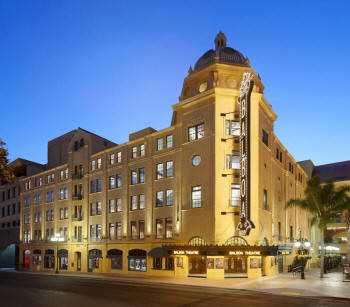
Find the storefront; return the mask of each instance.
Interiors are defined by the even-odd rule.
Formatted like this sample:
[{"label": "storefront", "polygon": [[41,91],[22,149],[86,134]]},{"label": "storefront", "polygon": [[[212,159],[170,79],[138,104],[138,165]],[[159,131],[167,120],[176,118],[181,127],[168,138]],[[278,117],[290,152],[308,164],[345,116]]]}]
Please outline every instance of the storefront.
[{"label": "storefront", "polygon": [[110,269],[113,270],[122,270],[123,253],[122,250],[114,249],[110,249],[112,250],[108,250],[107,254],[107,258],[110,259]]},{"label": "storefront", "polygon": [[59,268],[61,270],[67,270],[68,268],[68,250],[64,249],[60,249],[59,251],[58,249]]},{"label": "storefront", "polygon": [[147,253],[145,250],[137,249],[133,249],[129,251],[128,256],[128,270],[131,271],[142,272],[146,272],[147,270]]},{"label": "storefront", "polygon": [[45,250],[44,261],[44,268],[49,269],[54,269],[55,265],[55,259],[54,250],[50,249],[46,249],[48,250]]},{"label": "storefront", "polygon": [[88,260],[88,271],[91,272],[96,271],[100,271],[101,269],[100,259],[102,259],[102,251],[98,249],[93,249],[89,251]]}]

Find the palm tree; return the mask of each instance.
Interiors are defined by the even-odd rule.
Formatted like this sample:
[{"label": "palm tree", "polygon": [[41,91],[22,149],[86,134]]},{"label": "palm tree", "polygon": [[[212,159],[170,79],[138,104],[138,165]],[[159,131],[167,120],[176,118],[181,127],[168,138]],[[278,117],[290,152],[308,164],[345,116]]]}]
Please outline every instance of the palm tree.
[{"label": "palm tree", "polygon": [[320,262],[320,278],[323,278],[324,270],[324,255],[325,251],[324,246],[324,233],[328,224],[334,222],[335,218],[339,217],[340,214],[346,210],[350,210],[350,197],[348,193],[350,190],[350,186],[343,186],[335,188],[333,180],[321,185],[320,178],[315,176],[308,181],[305,190],[305,199],[292,199],[287,202],[286,208],[294,207],[298,207],[310,213],[311,217],[311,226],[315,225],[319,228],[320,234],[321,253]]}]

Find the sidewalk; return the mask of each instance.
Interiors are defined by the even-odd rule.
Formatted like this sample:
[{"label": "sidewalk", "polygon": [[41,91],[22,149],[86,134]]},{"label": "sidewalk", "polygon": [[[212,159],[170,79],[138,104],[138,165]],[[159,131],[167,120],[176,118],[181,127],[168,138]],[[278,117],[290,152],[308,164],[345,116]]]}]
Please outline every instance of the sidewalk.
[{"label": "sidewalk", "polygon": [[[350,300],[350,282],[343,282],[343,275],[340,271],[324,274],[324,278],[320,280],[319,273],[319,269],[311,269],[305,272],[305,279],[301,279],[299,274],[294,276],[290,273],[283,273],[278,275],[262,277],[257,279],[251,280],[244,278],[234,278],[217,280],[202,278],[177,277],[173,278],[149,276],[102,273],[60,272],[59,275],[70,276],[78,276],[84,278],[98,278],[108,280],[114,280],[130,282],[136,281],[144,283],[178,284],[185,285],[189,285],[207,287],[215,287],[229,289],[233,289],[250,290],[280,295],[301,296],[307,296],[320,297],[318,296],[345,298]],[[43,274],[39,272],[34,272],[37,274]]]}]

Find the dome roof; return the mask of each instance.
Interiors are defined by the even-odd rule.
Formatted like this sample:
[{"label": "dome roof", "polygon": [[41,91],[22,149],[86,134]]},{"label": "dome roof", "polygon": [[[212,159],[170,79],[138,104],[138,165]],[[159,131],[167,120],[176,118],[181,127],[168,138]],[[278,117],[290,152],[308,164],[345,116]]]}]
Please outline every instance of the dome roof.
[{"label": "dome roof", "polygon": [[211,49],[204,53],[197,61],[194,67],[194,70],[199,70],[210,65],[215,62],[247,66],[249,66],[249,60],[243,56],[243,54],[236,50],[230,47],[226,46],[227,39],[225,35],[221,32],[215,37],[215,50]]}]

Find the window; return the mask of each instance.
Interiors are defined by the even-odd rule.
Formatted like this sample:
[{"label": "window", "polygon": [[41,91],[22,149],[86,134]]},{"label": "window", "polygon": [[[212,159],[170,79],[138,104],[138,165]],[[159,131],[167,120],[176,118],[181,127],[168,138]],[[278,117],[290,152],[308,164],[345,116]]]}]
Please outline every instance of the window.
[{"label": "window", "polygon": [[278,222],[278,240],[281,241],[282,240],[281,231],[281,222]]},{"label": "window", "polygon": [[102,158],[98,158],[97,161],[97,169],[101,169],[102,165]]},{"label": "window", "polygon": [[68,188],[66,187],[62,188],[60,188],[59,193],[59,198],[60,200],[67,199],[68,197]]},{"label": "window", "polygon": [[122,153],[121,152],[117,152],[117,163],[121,163],[122,161]]},{"label": "window", "polygon": [[139,209],[145,209],[145,196],[144,194],[140,194],[139,197]]},{"label": "window", "polygon": [[164,178],[164,170],[163,163],[159,163],[161,164],[157,164],[156,167],[156,177],[157,179],[161,179]]},{"label": "window", "polygon": [[240,136],[240,123],[239,121],[229,120],[225,120],[225,134],[227,135],[236,136]]},{"label": "window", "polygon": [[133,147],[132,148],[132,158],[136,158],[137,156],[137,147],[135,146]]},{"label": "window", "polygon": [[267,132],[263,129],[262,130],[262,140],[265,145],[268,146],[268,140],[269,136]]},{"label": "window", "polygon": [[169,135],[167,136],[166,137],[166,144],[167,148],[172,148],[173,146],[173,135]]},{"label": "window", "polygon": [[240,189],[240,185],[238,184],[232,184],[231,187],[231,206],[236,207],[241,205]]},{"label": "window", "polygon": [[192,199],[191,197],[192,208],[200,208],[202,206],[201,201],[202,203],[201,186],[195,186],[193,187],[192,188]]},{"label": "window", "polygon": [[116,238],[117,240],[121,240],[122,238],[122,223],[118,222],[116,224]]},{"label": "window", "polygon": [[116,211],[118,212],[122,212],[122,200],[121,198],[117,198],[116,201]]},{"label": "window", "polygon": [[141,157],[145,156],[145,146],[146,145],[142,144],[140,146],[140,155]]},{"label": "window", "polygon": [[174,258],[170,257],[165,257],[165,269],[168,270],[174,270]]},{"label": "window", "polygon": [[140,220],[139,223],[139,239],[144,239],[145,237],[144,228],[145,230],[145,222],[142,220]]},{"label": "window", "polygon": [[54,173],[47,175],[47,183],[54,183],[54,179],[55,177]]},{"label": "window", "polygon": [[122,175],[120,174],[116,174],[116,186],[117,188],[121,188],[122,186]]},{"label": "window", "polygon": [[109,202],[109,213],[115,213],[116,211],[116,204],[114,199],[110,199]]},{"label": "window", "polygon": [[115,240],[115,227],[114,223],[109,223],[109,239],[111,240]]},{"label": "window", "polygon": [[145,181],[145,168],[140,168],[139,171],[139,181],[140,183],[144,183]]},{"label": "window", "polygon": [[100,201],[96,203],[96,214],[98,215],[102,215],[102,204]]},{"label": "window", "polygon": [[109,164],[111,165],[115,164],[115,155],[113,152],[111,155],[110,153],[109,160]]},{"label": "window", "polygon": [[63,169],[65,170],[61,170],[60,173],[60,180],[63,180],[68,179],[68,169]]},{"label": "window", "polygon": [[268,210],[268,204],[267,195],[267,191],[265,188],[263,191],[263,209]]},{"label": "window", "polygon": [[109,189],[114,189],[116,186],[115,178],[113,174],[112,176],[109,176]]},{"label": "window", "polygon": [[193,141],[204,137],[204,125],[203,123],[195,126],[193,126],[188,128],[188,139],[189,141]]},{"label": "window", "polygon": [[162,239],[163,237],[163,220],[159,219],[156,219],[156,238],[158,239]]},{"label": "window", "polygon": [[137,227],[136,221],[131,221],[130,223],[131,235],[131,239],[136,239],[138,238]]},{"label": "window", "polygon": [[165,235],[167,239],[169,239],[173,237],[173,229],[172,218],[167,218],[165,221]]},{"label": "window", "polygon": [[226,168],[229,169],[239,170],[240,168],[240,157],[238,153],[233,153],[232,155],[228,154],[227,156],[226,154]]},{"label": "window", "polygon": [[293,230],[293,226],[290,226],[290,232],[289,236],[290,238],[290,242],[294,242],[294,237],[293,232],[294,234]]},{"label": "window", "polygon": [[133,170],[131,170],[131,185],[133,185],[137,184],[137,170],[135,169]]},{"label": "window", "polygon": [[96,191],[95,186],[95,182],[96,181],[92,180],[90,182],[90,193],[95,193]]},{"label": "window", "polygon": [[130,197],[131,199],[131,208],[132,212],[133,210],[137,210],[138,209],[137,202],[137,197],[138,196],[134,195]]},{"label": "window", "polygon": [[294,167],[293,164],[289,162],[289,173],[290,171],[293,175],[294,171]]},{"label": "window", "polygon": [[153,257],[153,269],[162,269],[162,257]]},{"label": "window", "polygon": [[157,191],[156,194],[156,207],[162,207],[164,202],[164,192],[162,191]]},{"label": "window", "polygon": [[91,163],[91,171],[97,170],[96,169],[96,160],[92,160]]},{"label": "window", "polygon": [[46,202],[49,203],[54,202],[54,191],[50,190],[52,191],[47,191],[46,194]]},{"label": "window", "polygon": [[97,178],[99,179],[93,180],[91,180],[90,183],[90,193],[92,193],[101,192],[102,190],[102,183],[101,179]]},{"label": "window", "polygon": [[163,150],[163,138],[158,138],[157,141],[157,151]]},{"label": "window", "polygon": [[166,164],[166,177],[173,177],[173,161],[167,161]]},{"label": "window", "polygon": [[96,179],[96,192],[101,192],[102,190],[102,188],[101,179]]},{"label": "window", "polygon": [[173,190],[166,190],[166,206],[172,206],[173,204]]}]

